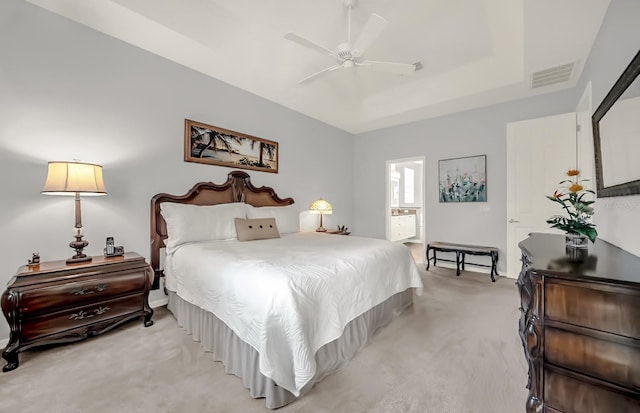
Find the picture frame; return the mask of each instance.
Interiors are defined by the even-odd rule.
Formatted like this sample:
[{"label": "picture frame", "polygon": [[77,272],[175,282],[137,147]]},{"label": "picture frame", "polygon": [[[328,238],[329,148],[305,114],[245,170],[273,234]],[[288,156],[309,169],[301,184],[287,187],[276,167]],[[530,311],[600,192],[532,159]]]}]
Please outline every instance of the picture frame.
[{"label": "picture frame", "polygon": [[278,161],[279,149],[278,142],[253,136],[188,119],[185,119],[184,146],[184,161],[221,166],[227,167],[253,170],[272,173],[278,173]]},{"label": "picture frame", "polygon": [[486,156],[485,155],[472,156],[439,160],[439,199],[440,203],[460,202],[487,202]]},{"label": "picture frame", "polygon": [[640,168],[637,162],[637,150],[640,146],[640,139],[637,133],[639,123],[637,114],[640,107],[640,51],[638,51],[627,67],[610,90],[592,116],[596,178],[596,190],[597,198],[627,196],[640,194]]}]

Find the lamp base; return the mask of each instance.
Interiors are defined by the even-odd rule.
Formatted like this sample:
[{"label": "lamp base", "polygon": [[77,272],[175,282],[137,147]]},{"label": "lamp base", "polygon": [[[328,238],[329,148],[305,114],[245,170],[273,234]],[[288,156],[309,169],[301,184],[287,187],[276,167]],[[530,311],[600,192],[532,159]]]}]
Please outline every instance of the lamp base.
[{"label": "lamp base", "polygon": [[315,231],[318,232],[327,232],[327,229],[321,226],[322,227],[318,227]]},{"label": "lamp base", "polygon": [[66,263],[70,264],[73,263],[77,263],[88,262],[92,260],[92,257],[88,256],[82,252],[84,248],[90,244],[87,241],[82,239],[84,235],[78,234],[74,236],[76,240],[71,242],[68,245],[76,251],[76,254],[72,257],[66,260]]},{"label": "lamp base", "polygon": [[70,264],[88,262],[92,261],[92,257],[86,255],[86,254],[83,254],[79,255],[75,255],[72,257],[67,259],[65,263]]}]

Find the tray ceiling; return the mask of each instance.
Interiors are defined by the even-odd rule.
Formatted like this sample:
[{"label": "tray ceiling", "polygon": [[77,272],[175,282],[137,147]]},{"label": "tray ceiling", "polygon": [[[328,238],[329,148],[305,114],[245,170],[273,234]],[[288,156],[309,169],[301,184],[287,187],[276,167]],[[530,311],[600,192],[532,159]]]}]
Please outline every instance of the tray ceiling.
[{"label": "tray ceiling", "polygon": [[[333,60],[284,39],[285,32],[293,32],[332,50],[347,37],[347,13],[342,0],[26,0],[67,18],[351,133],[357,133],[569,88],[575,86],[608,7],[609,0],[402,0],[359,0],[352,12],[352,33],[355,38],[373,12],[388,20],[387,28],[366,52],[367,59],[422,64],[422,68],[409,77],[364,70],[336,70],[306,85],[297,83],[303,78],[333,64]],[[567,80],[536,88],[531,87],[532,74],[568,64],[574,64]]]}]

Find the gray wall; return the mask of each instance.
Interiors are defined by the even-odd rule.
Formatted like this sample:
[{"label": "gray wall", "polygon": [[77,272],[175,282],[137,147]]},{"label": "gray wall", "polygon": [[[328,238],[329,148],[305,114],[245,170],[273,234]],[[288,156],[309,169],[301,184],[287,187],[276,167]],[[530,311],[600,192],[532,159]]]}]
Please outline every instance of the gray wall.
[{"label": "gray wall", "polygon": [[[533,98],[408,124],[358,135],[354,143],[354,182],[355,228],[360,234],[383,239],[385,235],[385,160],[425,155],[425,232],[426,242],[442,241],[497,246],[504,258],[506,251],[506,124],[510,122],[574,111],[577,100],[575,91],[571,90]],[[488,203],[439,203],[438,192],[438,160],[483,154],[487,154],[487,179]],[[499,260],[499,271],[505,272],[506,260]]]},{"label": "gray wall", "polygon": [[[158,192],[182,194],[198,181],[223,182],[231,168],[183,162],[183,119],[188,118],[276,141],[280,144],[280,170],[278,174],[250,171],[254,184],[272,186],[283,196],[292,196],[302,212],[321,195],[333,204],[334,214],[326,217],[325,226],[334,228],[338,223],[352,227],[352,144],[351,135],[85,27],[20,0],[2,0],[0,4],[0,199],[0,285],[4,286],[19,266],[25,264],[33,251],[39,251],[43,260],[58,260],[70,257],[73,251],[69,248],[74,222],[73,198],[41,195],[49,160],[79,160],[103,164],[108,196],[82,198],[83,219],[89,254],[101,254],[106,236],[114,236],[117,244],[149,258],[149,201]],[[8,328],[3,317],[0,323],[0,340],[8,336]],[[315,229],[318,217],[313,216],[309,225]],[[162,298],[157,290],[151,299]]]},{"label": "gray wall", "polygon": [[[613,0],[610,5],[598,36],[592,48],[589,58],[585,64],[584,71],[577,88],[583,91],[588,82],[592,81],[593,110],[595,111],[601,102],[640,48],[640,0]],[[596,213],[594,217],[600,237],[633,253],[640,257],[640,195],[623,197],[602,198],[596,199]]]},{"label": "gray wall", "polygon": [[[502,256],[506,256],[506,123],[575,111],[587,83],[592,81],[594,110],[640,47],[640,25],[636,23],[640,15],[640,2],[636,0],[613,0],[611,4],[577,87],[570,90],[413,123],[357,135],[354,144],[354,183],[355,229],[363,235],[384,238],[385,160],[422,155],[426,157],[426,206],[426,242],[435,240],[497,246]],[[438,159],[487,154],[488,203],[443,204],[438,202]],[[640,231],[640,196],[597,200],[595,220],[601,237],[640,256],[640,240],[637,236]],[[498,271],[505,272],[506,260],[502,259]]]}]

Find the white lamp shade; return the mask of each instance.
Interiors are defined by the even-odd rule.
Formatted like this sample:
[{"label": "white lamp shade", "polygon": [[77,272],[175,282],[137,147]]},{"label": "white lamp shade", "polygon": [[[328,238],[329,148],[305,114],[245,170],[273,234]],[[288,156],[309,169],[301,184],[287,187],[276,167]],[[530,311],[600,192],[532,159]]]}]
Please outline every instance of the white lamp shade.
[{"label": "white lamp shade", "polygon": [[321,198],[313,202],[310,207],[310,212],[316,214],[332,214],[332,207],[330,203],[325,200]]},{"label": "white lamp shade", "polygon": [[56,195],[74,195],[78,193],[82,195],[105,195],[106,191],[105,186],[103,181],[102,166],[98,165],[76,162],[48,162],[48,175],[42,193]]}]

